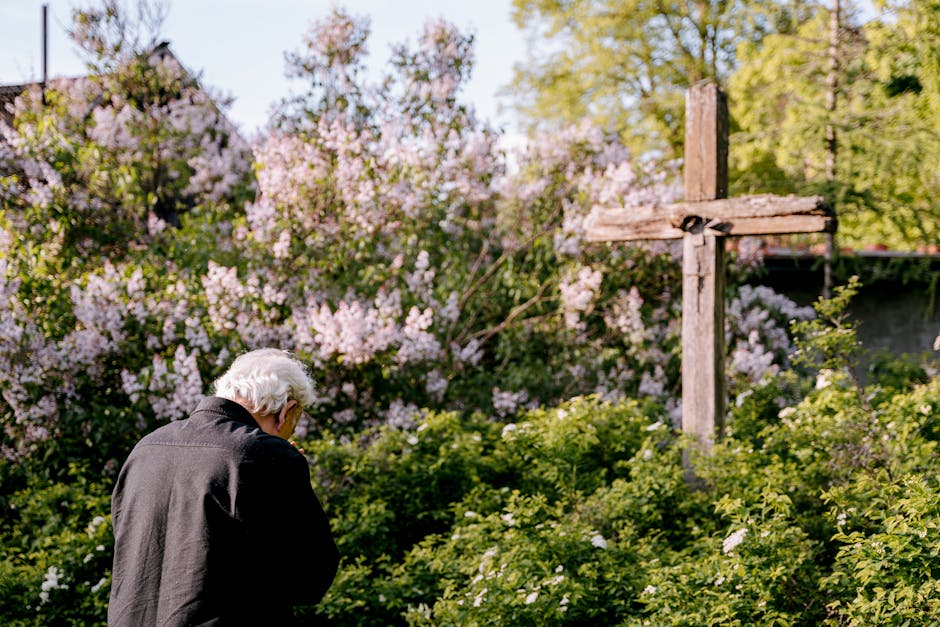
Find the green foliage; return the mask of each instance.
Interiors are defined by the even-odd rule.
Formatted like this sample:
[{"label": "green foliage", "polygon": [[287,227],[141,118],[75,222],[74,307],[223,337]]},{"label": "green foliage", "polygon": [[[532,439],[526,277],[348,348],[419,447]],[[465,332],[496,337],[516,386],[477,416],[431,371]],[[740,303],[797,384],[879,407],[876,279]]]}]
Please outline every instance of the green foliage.
[{"label": "green foliage", "polygon": [[831,515],[840,529],[833,539],[841,545],[831,575],[821,580],[821,586],[835,599],[828,608],[841,616],[840,625],[894,625],[931,624],[940,621],[940,567],[936,540],[940,527],[940,492],[935,474],[925,475],[914,473],[893,479],[866,477],[855,485],[836,488],[826,495],[833,507]]},{"label": "green foliage", "polygon": [[11,626],[70,625],[79,626],[105,623],[109,591],[113,541],[110,522],[110,491],[100,483],[87,480],[83,473],[74,468],[70,477],[58,483],[32,480],[21,489],[4,499],[6,513],[0,520],[0,571],[0,623]]},{"label": "green foliage", "polygon": [[[532,409],[505,426],[477,419],[462,422],[450,414],[430,414],[412,435],[386,429],[356,442],[314,441],[318,489],[323,490],[344,550],[340,577],[321,605],[310,610],[339,624],[398,625],[571,625],[588,623],[634,625],[833,625],[890,624],[917,624],[917,616],[935,618],[938,605],[936,547],[940,379],[894,385],[889,377],[861,391],[850,378],[830,375],[815,386],[791,374],[753,388],[731,410],[728,435],[708,455],[691,458],[699,481],[691,484],[683,460],[684,441],[662,424],[656,407],[628,403],[613,405],[586,397],[551,409]],[[803,354],[818,356],[832,373],[845,371],[853,354],[854,331],[839,322],[856,283],[817,305],[821,321],[804,329]],[[461,479],[441,489],[436,473],[452,478],[458,468]]]},{"label": "green foliage", "polygon": [[[879,244],[898,250],[912,250],[939,242],[936,164],[940,150],[934,103],[937,99],[937,11],[923,2],[905,1],[875,8],[874,15],[863,14],[855,4],[843,2],[836,57],[834,110],[828,110],[830,85],[830,35],[829,12],[821,9],[791,32],[775,33],[758,42],[742,42],[739,48],[740,66],[728,82],[729,107],[733,122],[729,156],[731,192],[813,193],[825,195],[838,211],[840,245],[857,248]],[[827,125],[836,133],[836,152],[830,155],[825,135]],[[829,173],[829,159],[834,158],[834,172]]]},{"label": "green foliage", "polygon": [[857,276],[853,276],[846,285],[836,287],[834,295],[831,299],[820,298],[814,306],[818,316],[813,320],[794,322],[793,331],[804,340],[793,358],[795,363],[818,368],[825,371],[842,369],[848,373],[856,365],[861,348],[856,336],[854,323],[849,321],[847,308],[849,301],[859,290],[859,281]]},{"label": "green foliage", "polygon": [[531,33],[528,59],[515,67],[514,80],[508,90],[516,96],[516,106],[532,126],[549,126],[591,118],[606,128],[623,134],[626,143],[639,155],[653,150],[671,157],[680,156],[684,139],[684,90],[699,81],[711,79],[723,84],[737,65],[737,47],[743,42],[758,44],[769,33],[788,30],[812,13],[811,5],[802,2],[765,4],[743,0],[730,2],[662,3],[578,0],[566,2],[514,0],[513,17],[518,27]]},{"label": "green foliage", "polygon": [[[770,382],[747,397],[729,417],[733,434],[717,445],[711,455],[693,460],[703,487],[695,490],[686,480],[681,441],[637,404],[611,405],[585,398],[551,410],[533,410],[503,428],[483,422],[462,423],[449,415],[430,415],[413,436],[386,430],[357,444],[316,441],[318,481],[341,539],[344,561],[339,579],[315,612],[339,624],[480,625],[563,625],[588,623],[635,625],[771,625],[866,624],[865,616],[878,615],[878,624],[900,624],[921,612],[936,612],[937,594],[932,585],[939,564],[932,539],[938,525],[936,442],[940,410],[940,379],[912,386],[868,408],[846,378],[809,393],[804,400],[780,410],[775,394],[792,394]],[[448,491],[437,490],[434,468],[461,468],[467,480]],[[331,481],[323,469],[341,467],[349,474]],[[418,514],[441,524],[437,530],[421,525]],[[405,486],[394,503],[391,485]],[[734,428],[746,421],[765,427]],[[439,467],[425,455],[439,456]]]}]

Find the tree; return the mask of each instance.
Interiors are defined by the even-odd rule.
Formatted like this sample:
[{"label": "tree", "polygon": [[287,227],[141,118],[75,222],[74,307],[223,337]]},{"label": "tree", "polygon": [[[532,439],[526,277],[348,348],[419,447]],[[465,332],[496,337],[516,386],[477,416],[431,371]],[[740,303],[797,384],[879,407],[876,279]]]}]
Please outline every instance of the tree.
[{"label": "tree", "polygon": [[[843,245],[858,247],[875,244],[909,250],[938,241],[940,218],[938,163],[940,140],[931,103],[929,73],[937,64],[925,50],[938,39],[930,34],[929,12],[913,3],[896,8],[896,20],[880,15],[862,25],[858,11],[849,6],[839,32],[837,94],[832,106],[829,21],[824,11],[802,24],[795,33],[770,35],[760,44],[744,44],[740,51],[740,67],[729,81],[729,100],[736,131],[731,140],[732,187],[739,192],[813,192],[826,194],[835,204],[840,218],[839,238]],[[838,159],[825,132],[829,128],[838,136]]]},{"label": "tree", "polygon": [[514,83],[508,90],[518,98],[517,109],[536,126],[551,126],[590,117],[603,127],[621,133],[628,145],[640,154],[648,150],[660,151],[669,157],[682,155],[685,88],[701,80],[712,79],[723,85],[737,65],[736,47],[742,42],[760,42],[767,34],[790,30],[812,13],[812,9],[800,1],[767,5],[746,0],[727,1],[709,0],[697,2],[630,0],[514,0],[513,16],[518,26],[528,30],[534,43],[526,62],[516,65]]}]

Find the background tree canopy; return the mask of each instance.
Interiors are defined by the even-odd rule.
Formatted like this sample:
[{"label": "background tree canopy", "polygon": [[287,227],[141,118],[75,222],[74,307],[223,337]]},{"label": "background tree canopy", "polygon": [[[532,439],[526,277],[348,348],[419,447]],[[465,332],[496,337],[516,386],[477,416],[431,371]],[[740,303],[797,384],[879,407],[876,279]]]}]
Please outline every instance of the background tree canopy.
[{"label": "background tree canopy", "polygon": [[[517,109],[532,128],[549,127],[586,117],[619,134],[635,152],[682,156],[683,90],[701,79],[715,80],[728,92],[731,117],[731,192],[825,193],[840,212],[840,245],[858,247],[880,244],[902,251],[940,242],[940,203],[937,199],[940,182],[940,106],[940,6],[935,2],[913,0],[861,8],[853,3],[842,3],[835,47],[830,48],[830,5],[809,2],[763,3],[752,2],[650,3],[642,1],[514,1],[514,19],[531,34],[530,58],[516,69],[515,81],[509,88]],[[837,138],[834,177],[826,176],[826,128],[831,125]],[[835,61],[835,107],[827,110],[827,82],[833,57]]]}]

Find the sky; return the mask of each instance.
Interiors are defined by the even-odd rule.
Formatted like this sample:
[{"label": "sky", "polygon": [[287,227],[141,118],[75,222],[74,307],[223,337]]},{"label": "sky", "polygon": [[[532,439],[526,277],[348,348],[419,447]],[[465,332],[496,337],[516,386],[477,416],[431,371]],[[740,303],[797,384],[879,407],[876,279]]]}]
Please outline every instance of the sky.
[{"label": "sky", "polygon": [[[311,22],[325,17],[333,6],[343,7],[354,15],[370,17],[372,33],[369,40],[370,68],[375,72],[387,62],[391,43],[415,42],[426,20],[442,16],[463,31],[475,34],[475,67],[462,98],[474,105],[479,116],[508,131],[514,127],[512,113],[506,110],[509,101],[496,93],[512,80],[512,64],[525,58],[525,35],[511,21],[511,0],[171,0],[162,35],[181,62],[192,71],[200,73],[202,83],[235,98],[228,116],[247,133],[253,133],[266,122],[271,104],[290,93],[292,84],[284,76],[284,52],[300,48],[302,36]],[[0,0],[0,85],[40,80],[42,71],[41,0]],[[48,69],[50,77],[83,75],[85,69],[66,34],[73,6],[88,6],[89,0],[45,0],[49,7],[49,52]]]}]

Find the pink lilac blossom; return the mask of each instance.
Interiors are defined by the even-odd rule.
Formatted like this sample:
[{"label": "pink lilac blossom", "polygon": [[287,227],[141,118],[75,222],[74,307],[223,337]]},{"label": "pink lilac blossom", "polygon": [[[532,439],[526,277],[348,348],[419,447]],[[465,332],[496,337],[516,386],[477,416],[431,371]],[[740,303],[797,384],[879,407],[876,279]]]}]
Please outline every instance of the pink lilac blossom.
[{"label": "pink lilac blossom", "polygon": [[580,314],[592,311],[595,299],[603,278],[602,272],[586,266],[580,269],[576,274],[560,282],[559,288],[563,305],[565,324],[568,329],[580,329],[583,325]]},{"label": "pink lilac blossom", "polygon": [[767,351],[757,331],[751,331],[746,340],[739,340],[732,353],[730,366],[733,372],[745,375],[751,382],[759,382],[769,377],[775,376],[779,371],[779,365],[774,363],[776,358],[773,352]]},{"label": "pink lilac blossom", "polygon": [[334,311],[325,303],[318,308],[308,308],[297,326],[306,326],[314,331],[313,342],[321,359],[329,359],[335,356],[341,356],[343,360],[353,364],[360,364],[369,361],[379,352],[383,351],[397,340],[398,332],[394,320],[382,319],[377,308],[365,305],[355,300],[350,302],[343,301],[339,303]]},{"label": "pink lilac blossom", "polygon": [[208,312],[211,324],[216,331],[221,332],[235,329],[237,323],[235,319],[236,311],[235,304],[240,302],[246,292],[245,288],[237,278],[237,267],[228,268],[209,260],[207,274],[203,276],[201,280],[208,305]]},{"label": "pink lilac blossom", "polygon": [[524,390],[520,390],[515,392],[502,390],[495,386],[492,391],[492,401],[494,409],[499,417],[505,417],[514,413],[524,406],[529,399],[528,391]]},{"label": "pink lilac blossom", "polygon": [[401,430],[406,430],[413,429],[416,425],[422,413],[414,403],[407,403],[400,399],[394,399],[384,413],[385,423],[394,428]]},{"label": "pink lilac blossom", "polygon": [[620,290],[610,308],[605,314],[605,322],[608,327],[617,330],[624,338],[627,343],[638,348],[643,346],[650,334],[642,318],[642,307],[644,300],[634,285],[629,291]]},{"label": "pink lilac blossom", "polygon": [[459,364],[466,364],[472,366],[477,366],[480,362],[483,356],[483,351],[479,340],[472,338],[463,346],[453,342],[450,347],[454,360]]},{"label": "pink lilac blossom", "polygon": [[422,311],[412,306],[400,331],[400,347],[396,355],[396,361],[399,365],[436,360],[441,356],[441,346],[435,335],[427,330],[433,325],[433,312],[430,307]]},{"label": "pink lilac blossom", "polygon": [[440,370],[436,368],[428,372],[426,379],[425,390],[431,398],[439,402],[443,399],[444,394],[448,388],[449,382],[447,378],[441,374]]},{"label": "pink lilac blossom", "polygon": [[[171,368],[159,354],[153,357],[147,389],[149,402],[157,418],[161,420],[176,420],[185,418],[201,399],[203,394],[203,384],[196,359],[197,351],[187,352],[181,344],[174,352]],[[126,391],[129,383],[124,383]]]},{"label": "pink lilac blossom", "polygon": [[643,372],[638,390],[639,394],[649,396],[656,398],[661,398],[665,396],[666,389],[665,385],[666,383],[664,369],[658,364],[654,367],[652,375],[650,372]]},{"label": "pink lilac blossom", "polygon": [[729,366],[731,374],[740,374],[755,383],[777,372],[780,364],[785,365],[793,348],[785,327],[778,319],[782,317],[786,321],[812,319],[815,315],[812,307],[799,307],[791,300],[764,286],[754,287],[745,284],[726,309],[726,333],[729,338],[734,338],[734,348]]}]

